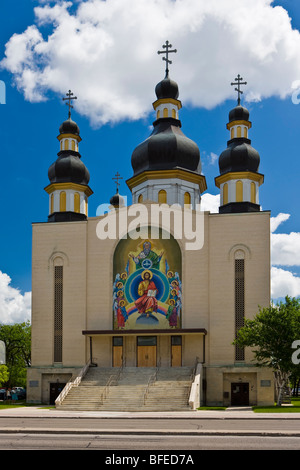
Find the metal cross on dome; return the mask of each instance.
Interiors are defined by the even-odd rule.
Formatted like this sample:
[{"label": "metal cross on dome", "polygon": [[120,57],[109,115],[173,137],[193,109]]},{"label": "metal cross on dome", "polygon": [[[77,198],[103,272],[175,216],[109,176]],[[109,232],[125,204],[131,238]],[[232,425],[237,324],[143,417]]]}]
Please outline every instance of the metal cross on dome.
[{"label": "metal cross on dome", "polygon": [[243,78],[238,74],[236,78],[235,77],[235,82],[231,83],[231,85],[237,85],[237,88],[234,90],[238,92],[238,105],[240,105],[240,95],[244,93],[243,92],[240,88],[240,85],[247,85],[247,82],[242,82]]},{"label": "metal cross on dome", "polygon": [[72,93],[70,89],[67,94],[66,92],[67,99],[66,97],[62,98],[63,101],[69,101],[65,104],[68,106],[69,106],[69,119],[71,116],[71,108],[73,108],[73,106],[71,104],[71,100],[74,100],[78,98],[76,96],[72,96],[74,95],[73,92]]},{"label": "metal cross on dome", "polygon": [[172,44],[170,44],[168,40],[167,40],[165,44],[161,46],[166,50],[156,52],[159,54],[165,54],[166,56],[167,57],[163,57],[162,60],[166,61],[166,77],[168,77],[169,73],[168,64],[172,64],[172,62],[173,61],[169,60],[169,54],[172,53],[177,53],[177,49],[169,50],[172,48]]},{"label": "metal cross on dome", "polygon": [[114,178],[111,179],[116,180],[117,189],[117,193],[118,193],[119,187],[120,186],[119,179],[123,179],[123,176],[122,178],[118,172],[116,173]]}]

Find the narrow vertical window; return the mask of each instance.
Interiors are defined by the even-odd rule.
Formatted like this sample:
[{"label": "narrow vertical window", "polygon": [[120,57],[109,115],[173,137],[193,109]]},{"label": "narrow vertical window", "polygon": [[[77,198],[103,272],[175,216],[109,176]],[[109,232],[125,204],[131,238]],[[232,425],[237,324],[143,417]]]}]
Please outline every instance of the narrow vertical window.
[{"label": "narrow vertical window", "polygon": [[237,181],[236,184],[236,202],[242,202],[243,200],[243,182],[241,181]]},{"label": "narrow vertical window", "polygon": [[143,201],[143,196],[141,193],[138,197],[138,203],[142,203]]},{"label": "narrow vertical window", "polygon": [[163,117],[166,118],[168,117],[168,108],[164,108],[163,111]]},{"label": "narrow vertical window", "polygon": [[185,192],[184,197],[184,204],[186,205],[190,205],[191,203],[191,196],[189,192]]},{"label": "narrow vertical window", "polygon": [[241,136],[241,128],[239,125],[237,128],[237,137],[240,138]]},{"label": "narrow vertical window", "polygon": [[230,136],[232,140],[234,137],[234,127],[232,127],[230,131]]},{"label": "narrow vertical window", "polygon": [[252,203],[256,203],[256,186],[254,182],[251,182],[251,201]]},{"label": "narrow vertical window", "polygon": [[63,266],[55,266],[54,269],[54,362],[57,363],[62,362],[62,337],[63,315]]},{"label": "narrow vertical window", "polygon": [[228,202],[228,185],[226,182],[223,186],[223,205],[227,204]]},{"label": "narrow vertical window", "polygon": [[53,192],[50,197],[50,214],[52,214],[54,210],[54,197]]},{"label": "narrow vertical window", "polygon": [[79,193],[75,193],[74,196],[74,212],[79,213],[80,213],[80,197]]},{"label": "narrow vertical window", "polygon": [[163,203],[167,203],[167,194],[165,190],[160,190],[158,193],[158,203],[163,204]]},{"label": "narrow vertical window", "polygon": [[60,212],[62,212],[66,211],[66,194],[63,190],[60,194]]},{"label": "narrow vertical window", "polygon": [[[240,328],[244,326],[245,296],[245,278],[244,274],[245,266],[244,259],[235,259],[235,337],[237,337],[237,334]],[[235,361],[244,361],[244,349],[237,346],[235,346]]]}]

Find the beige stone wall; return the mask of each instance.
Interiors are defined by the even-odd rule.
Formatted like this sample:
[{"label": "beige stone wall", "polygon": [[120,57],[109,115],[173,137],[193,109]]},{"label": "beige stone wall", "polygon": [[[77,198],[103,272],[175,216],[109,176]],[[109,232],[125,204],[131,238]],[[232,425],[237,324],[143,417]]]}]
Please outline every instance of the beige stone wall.
[{"label": "beige stone wall", "polygon": [[[270,294],[270,212],[244,214],[204,214],[204,246],[198,251],[184,249],[187,240],[178,240],[182,253],[182,279],[183,289],[182,328],[203,328],[207,329],[205,359],[207,370],[207,394],[214,402],[222,401],[224,388],[227,382],[220,371],[220,367],[234,366],[234,347],[232,343],[234,336],[234,252],[239,249],[245,252],[245,316],[252,317],[258,310],[258,305],[268,305]],[[112,330],[112,296],[113,254],[118,240],[99,240],[96,230],[99,217],[94,217],[85,222],[33,224],[32,289],[32,363],[34,367],[53,367],[53,335],[54,263],[63,263],[64,269],[63,313],[63,367],[82,367],[89,358],[89,338],[81,334],[83,330]],[[182,364],[194,366],[196,356],[202,360],[202,336],[183,336]],[[112,355],[112,336],[93,338],[93,358],[99,365],[110,366]],[[125,337],[126,365],[136,365],[136,337]],[[170,356],[170,338],[159,337],[159,349],[163,365],[168,363]],[[257,398],[268,395],[268,391],[257,389]],[[251,351],[247,351],[245,365],[249,364],[252,356]]]}]

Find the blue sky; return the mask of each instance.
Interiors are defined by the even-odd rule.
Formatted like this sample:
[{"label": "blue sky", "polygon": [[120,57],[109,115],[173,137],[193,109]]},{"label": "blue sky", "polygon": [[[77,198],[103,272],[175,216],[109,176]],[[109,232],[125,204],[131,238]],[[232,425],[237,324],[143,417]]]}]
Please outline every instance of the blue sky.
[{"label": "blue sky", "polygon": [[[116,28],[114,15],[123,15],[122,0],[109,0],[100,3],[107,5],[105,29],[99,32],[104,44],[109,44],[107,51],[93,59],[98,50],[92,43],[93,38],[79,36],[89,31],[88,7],[98,2],[90,0],[65,3],[28,0],[2,0],[0,7],[0,79],[6,83],[6,104],[0,105],[0,152],[2,180],[0,251],[0,322],[20,321],[28,315],[30,304],[29,293],[31,289],[31,223],[46,222],[48,214],[48,196],[44,189],[48,182],[47,172],[50,165],[57,157],[59,125],[67,118],[67,108],[61,99],[70,87],[78,97],[72,116],[79,126],[82,139],[80,153],[91,174],[90,185],[94,193],[89,199],[89,216],[95,216],[98,205],[109,201],[115,191],[114,174],[119,171],[123,178],[119,192],[132,200],[125,181],[132,176],[131,155],[135,147],[150,135],[154,115],[151,104],[155,99],[155,85],[164,77],[164,65],[156,52],[168,38],[179,51],[172,57],[171,76],[178,84],[183,107],[180,113],[183,132],[198,144],[209,195],[219,195],[213,179],[218,175],[217,156],[225,149],[229,136],[226,127],[229,111],[235,106],[236,98],[230,83],[239,72],[248,83],[242,100],[250,112],[252,145],[259,151],[261,159],[260,172],[265,175],[265,182],[260,191],[260,200],[263,210],[270,210],[278,226],[274,234],[274,277],[275,298],[281,297],[285,288],[288,294],[300,295],[300,277],[299,243],[300,221],[299,206],[300,106],[292,101],[292,84],[300,78],[300,6],[291,0],[281,1],[253,0],[254,4],[263,5],[270,32],[251,48],[243,49],[242,45],[251,43],[257,22],[255,11],[249,13],[249,33],[244,26],[239,46],[223,60],[223,35],[230,34],[218,24],[219,38],[215,39],[216,18],[213,8],[191,27],[188,21],[180,27],[167,7],[181,3],[182,9],[188,0],[161,0],[162,19],[153,8],[142,26],[136,21],[126,29]],[[63,61],[58,53],[64,49],[63,31],[68,31],[70,20],[77,18],[77,51],[65,48]],[[144,0],[123,0],[123,5],[132,3],[132,19],[147,17],[138,7]],[[145,37],[144,30],[153,23],[152,13],[161,33]],[[224,10],[218,12],[233,30],[238,27]],[[201,15],[202,1],[189,0],[190,7],[197,3],[197,14]],[[85,48],[90,39],[91,49],[80,54],[80,44]],[[231,8],[237,0],[224,0],[222,4]],[[290,27],[282,9],[273,10],[279,6],[286,10],[291,20]],[[288,252],[285,265],[282,247],[286,244]],[[85,3],[86,11],[79,17],[78,8]],[[282,25],[281,37],[276,37],[278,30],[276,20]],[[98,74],[89,81],[89,70],[96,70]],[[238,5],[251,9],[249,3],[242,0]],[[272,42],[272,48],[268,56],[263,55]],[[27,70],[32,73],[24,86]],[[92,27],[101,29],[101,21]],[[209,41],[210,30],[215,38]]]}]

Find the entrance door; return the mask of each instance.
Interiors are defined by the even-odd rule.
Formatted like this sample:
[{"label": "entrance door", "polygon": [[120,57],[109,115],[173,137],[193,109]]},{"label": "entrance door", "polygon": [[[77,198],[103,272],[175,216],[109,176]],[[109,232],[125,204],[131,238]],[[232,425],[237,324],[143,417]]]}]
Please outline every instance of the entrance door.
[{"label": "entrance door", "polygon": [[140,336],[142,337],[137,337],[137,367],[156,367],[156,347],[157,349],[156,341],[156,337],[144,336]]},{"label": "entrance door", "polygon": [[174,367],[181,367],[182,363],[182,337],[180,336],[172,336],[171,339],[171,366]]},{"label": "entrance door", "polygon": [[113,337],[113,367],[120,367],[122,366],[123,356],[123,337]]},{"label": "entrance door", "polygon": [[50,405],[54,405],[55,403],[56,398],[57,398],[65,386],[67,384],[63,383],[59,383],[55,382],[56,383],[50,383]]},{"label": "entrance door", "polygon": [[231,386],[231,405],[236,406],[248,406],[249,404],[249,383],[232,383]]}]

